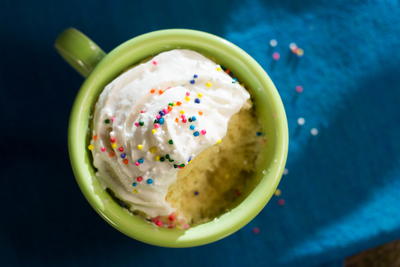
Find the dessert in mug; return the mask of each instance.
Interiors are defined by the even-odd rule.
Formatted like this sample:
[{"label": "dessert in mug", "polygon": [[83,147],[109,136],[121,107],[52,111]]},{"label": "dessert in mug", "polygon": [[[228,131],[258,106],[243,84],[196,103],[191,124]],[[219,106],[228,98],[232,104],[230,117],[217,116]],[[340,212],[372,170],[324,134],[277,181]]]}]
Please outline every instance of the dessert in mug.
[{"label": "dessert in mug", "polygon": [[231,207],[245,190],[251,179],[262,146],[257,135],[260,129],[248,91],[216,63],[195,51],[182,49],[177,49],[161,53],[146,62],[135,66],[123,73],[105,87],[96,104],[92,124],[92,136],[89,148],[92,152],[94,165],[100,182],[117,200],[134,213],[144,217],[158,226],[172,228],[177,227],[184,228],[213,219]]}]

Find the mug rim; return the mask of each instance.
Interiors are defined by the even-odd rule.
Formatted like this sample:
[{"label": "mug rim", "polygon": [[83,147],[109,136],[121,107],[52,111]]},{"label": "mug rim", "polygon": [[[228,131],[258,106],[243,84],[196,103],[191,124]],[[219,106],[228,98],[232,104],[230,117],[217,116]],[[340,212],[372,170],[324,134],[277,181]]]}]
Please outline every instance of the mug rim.
[{"label": "mug rim", "polygon": [[[240,48],[227,40],[212,34],[196,30],[182,29],[169,29],[155,31],[140,35],[124,42],[115,48],[105,56],[86,79],[82,85],[74,102],[70,117],[68,133],[68,144],[70,159],[75,178],[83,194],[95,211],[113,227],[130,237],[148,244],[167,247],[188,247],[202,245],[219,240],[237,231],[253,219],[262,209],[272,196],[280,180],[286,162],[288,147],[288,132],[287,121],[282,101],[273,83],[266,72],[253,58]],[[205,45],[210,46],[221,47],[229,53],[233,55],[244,65],[249,68],[254,76],[262,85],[268,95],[273,101],[275,115],[278,119],[274,120],[277,134],[275,157],[276,161],[273,173],[266,174],[257,185],[241,203],[230,211],[222,215],[218,219],[196,226],[185,231],[176,229],[158,229],[141,218],[140,221],[119,205],[106,202],[99,197],[100,192],[95,191],[92,182],[96,183],[91,168],[93,168],[87,157],[87,137],[81,134],[84,120],[88,129],[88,119],[97,98],[96,91],[102,92],[99,88],[99,81],[106,80],[105,76],[117,76],[109,74],[113,72],[121,74],[123,58],[129,49],[146,45],[150,41],[155,42],[174,37],[178,38],[187,37],[193,38]],[[250,207],[239,207],[247,201]],[[131,65],[138,63],[133,61]],[[267,175],[269,180],[265,182]]]}]

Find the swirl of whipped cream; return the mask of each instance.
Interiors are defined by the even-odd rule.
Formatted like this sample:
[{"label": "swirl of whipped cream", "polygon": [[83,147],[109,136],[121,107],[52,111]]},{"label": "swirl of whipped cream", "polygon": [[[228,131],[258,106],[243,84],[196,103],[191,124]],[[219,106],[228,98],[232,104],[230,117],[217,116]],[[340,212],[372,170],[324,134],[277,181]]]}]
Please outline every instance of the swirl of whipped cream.
[{"label": "swirl of whipped cream", "polygon": [[159,54],[147,62],[136,66],[122,74],[105,87],[96,104],[93,121],[93,138],[91,144],[94,165],[97,169],[97,175],[104,186],[111,189],[117,197],[127,203],[132,211],[140,211],[151,217],[168,215],[175,211],[165,199],[169,186],[176,181],[178,171],[185,166],[206,148],[213,145],[225,136],[230,117],[239,111],[249,97],[249,93],[239,84],[221,69],[216,63],[196,52],[189,50],[176,49]]}]

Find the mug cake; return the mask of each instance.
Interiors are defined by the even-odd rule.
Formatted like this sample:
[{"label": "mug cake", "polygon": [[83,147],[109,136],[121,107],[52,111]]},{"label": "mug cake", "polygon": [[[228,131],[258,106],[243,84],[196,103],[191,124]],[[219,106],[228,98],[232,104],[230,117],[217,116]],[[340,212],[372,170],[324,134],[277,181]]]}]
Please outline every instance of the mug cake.
[{"label": "mug cake", "polygon": [[106,190],[122,205],[133,213],[146,219],[157,226],[171,228],[185,228],[214,219],[235,205],[241,198],[251,183],[259,154],[263,146],[259,139],[261,131],[249,93],[229,72],[216,63],[195,51],[183,49],[176,49],[160,53],[151,59],[124,72],[104,88],[96,103],[91,126],[92,131],[89,149],[92,153],[94,165],[98,179]]}]

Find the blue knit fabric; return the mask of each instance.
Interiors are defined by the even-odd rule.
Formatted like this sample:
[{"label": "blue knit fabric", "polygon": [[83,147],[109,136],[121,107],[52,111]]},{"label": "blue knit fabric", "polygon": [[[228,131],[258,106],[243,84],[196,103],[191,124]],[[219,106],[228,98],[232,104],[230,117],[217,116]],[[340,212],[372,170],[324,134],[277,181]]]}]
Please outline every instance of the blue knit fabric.
[{"label": "blue knit fabric", "polygon": [[[398,1],[261,0],[177,1],[55,1],[2,1],[0,8],[1,53],[0,76],[2,126],[0,130],[2,219],[0,223],[0,253],[3,265],[56,266],[257,266],[339,266],[346,256],[400,237],[400,90],[400,5]],[[281,181],[282,196],[274,198],[251,223],[235,234],[216,243],[196,248],[172,249],[154,247],[132,240],[113,229],[90,208],[74,181],[67,155],[67,127],[69,111],[82,79],[53,51],[53,42],[59,32],[70,26],[74,26],[86,33],[108,51],[125,40],[149,31],[168,28],[191,28],[210,32],[224,37],[243,48],[265,68],[278,88],[286,108],[290,131],[290,146],[287,168],[289,172]],[[306,52],[302,58],[291,57],[288,46],[293,41]],[[275,51],[280,53],[281,59],[274,63],[270,55]],[[305,117],[306,124],[300,128],[296,122],[299,117]],[[279,42],[277,48],[271,48],[268,43],[273,38]],[[301,84],[305,91],[298,95],[293,88]],[[310,134],[311,127],[320,131],[315,137]],[[285,206],[278,205],[279,198],[285,199]],[[261,230],[257,235],[252,232],[255,226]]]}]

